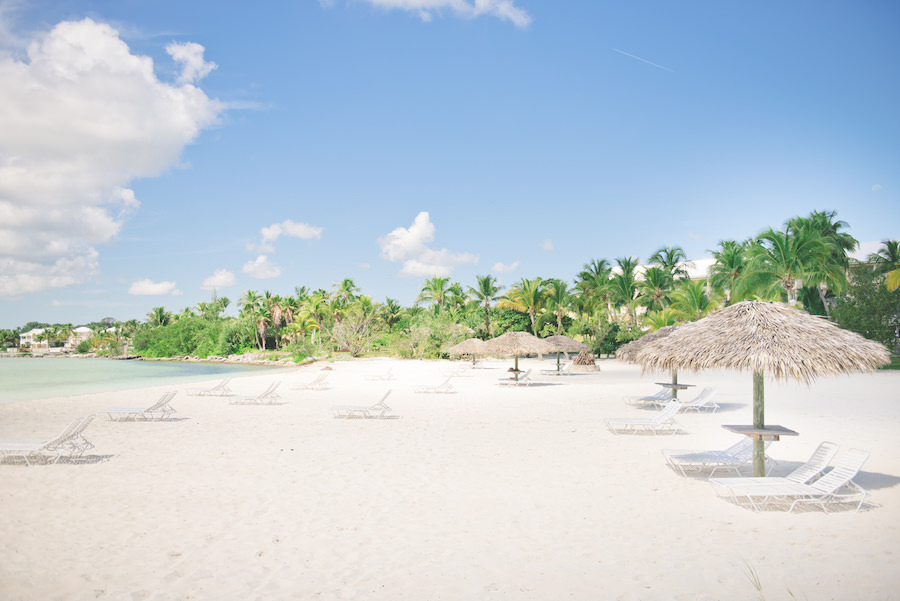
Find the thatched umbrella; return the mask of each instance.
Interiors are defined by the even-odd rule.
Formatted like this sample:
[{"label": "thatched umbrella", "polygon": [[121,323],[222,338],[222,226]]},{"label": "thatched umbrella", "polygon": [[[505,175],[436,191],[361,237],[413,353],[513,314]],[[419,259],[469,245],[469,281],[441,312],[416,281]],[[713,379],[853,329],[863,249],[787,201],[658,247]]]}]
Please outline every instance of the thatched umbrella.
[{"label": "thatched umbrella", "polygon": [[483,349],[485,342],[477,338],[470,338],[447,348],[446,353],[451,354],[465,355],[467,354],[472,356],[473,364],[475,363],[475,358],[477,354],[484,352]]},{"label": "thatched umbrella", "polygon": [[[695,322],[682,325],[669,335],[647,343],[634,355],[633,362],[641,364],[645,370],[667,370],[684,369],[695,371],[712,368],[753,371],[754,429],[765,429],[764,410],[764,373],[778,380],[796,379],[808,384],[818,376],[873,370],[890,361],[890,353],[883,345],[842,329],[827,320],[780,303],[757,301],[744,301]],[[754,444],[754,477],[765,474],[764,442],[758,437]]]},{"label": "thatched umbrella", "polygon": [[559,356],[560,352],[579,352],[585,350],[589,350],[590,346],[564,335],[553,335],[543,339],[543,340],[551,344],[556,352],[557,358],[557,371],[560,371],[560,360]]},{"label": "thatched umbrella", "polygon": [[[679,326],[673,325],[663,327],[644,335],[640,338],[624,345],[616,350],[616,358],[620,359],[624,361],[634,363],[638,352],[641,349],[647,344],[665,337],[674,332]],[[672,370],[672,385],[678,385],[677,370]],[[678,389],[677,386],[672,388],[672,394],[673,398],[677,398]]]},{"label": "thatched umbrella", "polygon": [[508,332],[498,337],[489,340],[484,343],[483,352],[491,352],[496,353],[511,354],[515,356],[515,368],[514,366],[515,379],[518,380],[518,357],[520,354],[543,353],[548,353],[553,352],[554,348],[551,344],[540,339],[529,333],[517,331],[518,332]]}]

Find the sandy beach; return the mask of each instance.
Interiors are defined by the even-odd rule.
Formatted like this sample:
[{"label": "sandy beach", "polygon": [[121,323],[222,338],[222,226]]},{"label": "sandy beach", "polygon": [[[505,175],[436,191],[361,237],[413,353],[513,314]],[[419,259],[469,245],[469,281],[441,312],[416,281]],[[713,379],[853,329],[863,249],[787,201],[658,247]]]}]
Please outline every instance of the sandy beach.
[{"label": "sandy beach", "polygon": [[[900,532],[900,372],[883,372],[821,379],[811,384],[766,382],[767,423],[784,425],[801,433],[770,445],[778,476],[803,463],[822,440],[871,453],[856,482],[870,492],[862,511],[751,511],[719,498],[705,479],[681,477],[665,465],[661,448],[723,449],[738,439],[720,425],[751,422],[752,381],[748,372],[681,373],[680,381],[698,386],[681,395],[690,398],[703,387],[718,387],[719,412],[678,415],[685,433],[668,436],[615,436],[605,428],[604,417],[648,417],[651,411],[624,404],[623,395],[650,394],[665,377],[613,360],[598,360],[601,372],[560,377],[538,375],[556,364],[549,358],[519,360],[523,369],[533,368],[538,384],[516,389],[496,385],[513,361],[495,359],[452,380],[456,394],[415,394],[413,386],[440,384],[448,370],[466,366],[465,362],[370,359],[316,364],[283,374],[253,375],[232,380],[234,393],[253,395],[280,379],[281,405],[230,405],[227,398],[190,396],[180,390],[171,403],[178,413],[170,421],[118,423],[99,415],[85,433],[94,446],[82,461],[32,466],[0,464],[1,547],[0,598],[11,600],[321,599],[326,600],[559,600],[870,599],[898,599],[897,548]],[[0,405],[0,440],[42,440],[54,435],[73,418],[113,406],[149,406],[167,387]],[[400,420],[333,420],[328,407],[338,404],[370,405],[392,389],[388,402]],[[290,390],[313,379],[330,365],[327,391]],[[390,368],[395,380],[370,381]],[[759,576],[762,594],[751,583],[750,571]]]}]

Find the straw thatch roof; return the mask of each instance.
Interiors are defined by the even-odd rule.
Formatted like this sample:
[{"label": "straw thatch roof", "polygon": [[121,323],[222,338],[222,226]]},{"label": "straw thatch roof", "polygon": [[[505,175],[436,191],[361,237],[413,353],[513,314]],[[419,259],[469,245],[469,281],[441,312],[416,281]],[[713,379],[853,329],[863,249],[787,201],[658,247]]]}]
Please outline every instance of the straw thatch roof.
[{"label": "straw thatch roof", "polygon": [[483,349],[485,342],[477,338],[470,338],[445,349],[447,353],[452,355],[477,354],[484,352]]},{"label": "straw thatch roof", "polygon": [[563,335],[553,335],[542,340],[551,344],[556,352],[578,352],[589,349],[588,345]]},{"label": "straw thatch roof", "polygon": [[757,301],[744,301],[695,322],[682,325],[668,335],[647,343],[637,351],[631,362],[640,363],[645,369],[666,371],[681,370],[697,371],[708,368],[719,368],[760,372],[781,380],[791,378],[808,383],[817,376],[872,370],[890,361],[890,353],[883,345],[838,327],[830,321],[780,303]]},{"label": "straw thatch roof", "polygon": [[498,353],[517,355],[536,353],[548,353],[555,352],[554,347],[549,343],[542,340],[527,332],[507,332],[507,333],[489,340],[484,343],[483,352]]},{"label": "straw thatch roof", "polygon": [[674,332],[678,325],[672,325],[663,327],[644,335],[640,338],[626,344],[616,350],[616,358],[629,362],[634,362],[637,352],[641,349],[648,343],[662,338]]}]

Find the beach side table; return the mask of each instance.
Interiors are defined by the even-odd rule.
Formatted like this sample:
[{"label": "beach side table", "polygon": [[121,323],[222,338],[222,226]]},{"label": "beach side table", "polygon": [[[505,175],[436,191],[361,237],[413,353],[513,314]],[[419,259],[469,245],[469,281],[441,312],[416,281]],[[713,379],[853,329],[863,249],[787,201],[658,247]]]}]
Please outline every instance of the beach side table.
[{"label": "beach side table", "polygon": [[677,400],[677,394],[679,390],[685,390],[688,388],[696,386],[694,385],[682,384],[677,382],[677,380],[673,382],[656,382],[655,384],[672,390],[672,398]]},{"label": "beach side table", "polygon": [[755,440],[766,441],[779,441],[781,436],[799,436],[799,433],[779,425],[768,425],[763,428],[757,428],[751,425],[722,425],[723,428],[732,432],[750,437]]}]

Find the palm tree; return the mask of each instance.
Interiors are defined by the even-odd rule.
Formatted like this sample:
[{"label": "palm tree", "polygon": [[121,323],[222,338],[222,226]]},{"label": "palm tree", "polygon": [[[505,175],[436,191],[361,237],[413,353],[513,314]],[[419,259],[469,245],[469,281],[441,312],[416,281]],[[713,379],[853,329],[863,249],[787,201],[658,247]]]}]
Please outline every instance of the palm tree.
[{"label": "palm tree", "polygon": [[639,264],[639,259],[634,257],[616,258],[619,271],[613,274],[609,284],[609,289],[610,297],[615,307],[620,308],[624,306],[628,311],[633,322],[635,320],[634,309],[634,304],[636,289],[636,271]]},{"label": "palm tree", "polygon": [[321,332],[325,329],[326,325],[325,321],[330,311],[329,305],[327,301],[326,294],[323,290],[318,290],[310,296],[304,304],[304,308],[308,311],[310,315],[316,322],[318,326],[317,330],[320,332],[318,343],[319,351],[321,351]]},{"label": "palm tree", "polygon": [[357,285],[349,278],[345,278],[340,283],[336,283],[333,287],[334,295],[335,299],[334,304],[339,308],[346,308],[355,299],[359,289]]},{"label": "palm tree", "polygon": [[172,318],[171,314],[162,307],[154,307],[147,315],[149,325],[153,327],[160,327],[165,326],[171,323]]},{"label": "palm tree", "polygon": [[259,305],[261,298],[257,292],[253,290],[247,290],[241,297],[238,302],[241,314],[247,315],[252,314]]},{"label": "palm tree", "polygon": [[537,335],[536,326],[536,315],[543,311],[547,295],[547,291],[543,280],[539,277],[532,280],[524,278],[516,285],[512,287],[506,295],[499,300],[498,307],[508,308],[523,313],[527,313],[530,318],[532,333]]},{"label": "palm tree", "polygon": [[715,259],[715,263],[711,267],[709,271],[709,283],[714,290],[723,292],[726,300],[726,306],[739,299],[734,295],[747,262],[746,255],[747,246],[732,240],[724,240],[719,242],[720,249],[716,251],[711,251]]},{"label": "palm tree", "polygon": [[672,287],[673,281],[671,273],[665,268],[655,266],[649,267],[645,270],[643,279],[636,284],[641,300],[647,307],[649,311],[657,311],[666,307],[669,303],[669,294]]},{"label": "palm tree", "polygon": [[563,332],[562,320],[572,307],[572,292],[569,288],[567,283],[558,279],[551,279],[546,284],[546,304],[548,311],[547,315],[556,317],[556,332],[560,334]]},{"label": "palm tree", "polygon": [[268,328],[272,323],[272,317],[270,308],[264,304],[260,304],[252,311],[252,316],[255,326],[256,339],[260,352],[265,350]]},{"label": "palm tree", "polygon": [[595,259],[586,264],[576,277],[576,284],[581,300],[580,304],[583,312],[593,313],[599,304],[602,310],[610,310],[610,288],[611,266],[606,259]]},{"label": "palm tree", "polygon": [[456,314],[460,313],[465,307],[468,301],[466,293],[461,284],[457,282],[453,282],[448,288],[447,306]]},{"label": "palm tree", "polygon": [[436,275],[426,281],[416,299],[416,303],[423,302],[428,302],[436,314],[441,312],[447,300],[449,292],[447,286],[450,278],[445,278]]},{"label": "palm tree", "polygon": [[848,254],[858,246],[858,241],[848,233],[839,231],[849,227],[847,223],[836,219],[837,211],[813,211],[808,218],[797,217],[788,221],[786,225],[787,231],[795,236],[805,231],[820,235],[828,248],[829,259],[818,269],[811,270],[805,283],[807,298],[812,293],[817,294],[826,314],[830,311],[828,299],[839,295],[847,285],[846,273],[849,268],[849,259]]},{"label": "palm tree", "polygon": [[900,285],[900,241],[896,240],[887,240],[882,242],[882,248],[868,256],[868,261],[875,264],[877,271],[887,274],[886,285],[889,291],[896,290]]},{"label": "palm tree", "polygon": [[282,325],[284,314],[281,296],[273,294],[267,290],[264,292],[263,301],[269,310],[271,318],[271,325],[275,331],[274,334],[276,349],[278,348],[280,338],[279,331]]},{"label": "palm tree", "polygon": [[798,284],[802,286],[804,281],[816,280],[820,282],[823,277],[834,278],[845,277],[840,267],[829,263],[830,249],[820,234],[806,229],[798,230],[795,235],[770,228],[757,237],[748,250],[749,263],[744,271],[739,287],[747,292],[761,294],[768,298],[781,293],[785,295],[789,304],[796,304]]},{"label": "palm tree", "polygon": [[675,247],[663,247],[659,249],[650,257],[649,264],[658,266],[666,271],[672,280],[688,277],[687,266],[687,257],[682,247]]},{"label": "palm tree", "polygon": [[688,280],[681,280],[671,295],[672,302],[670,307],[675,313],[676,318],[685,321],[695,321],[707,315],[715,306],[706,293],[706,287],[703,281]]},{"label": "palm tree", "polygon": [[478,303],[483,305],[485,314],[485,330],[492,339],[494,335],[490,317],[491,304],[498,300],[503,287],[497,285],[497,281],[495,277],[490,275],[478,275],[476,278],[476,287],[469,287],[468,291]]},{"label": "palm tree", "polygon": [[401,316],[403,309],[399,302],[397,300],[387,297],[384,304],[381,309],[381,316],[390,331],[397,322],[398,322]]},{"label": "palm tree", "polygon": [[649,326],[651,332],[662,328],[663,327],[674,325],[677,323],[677,315],[675,310],[671,307],[667,307],[656,311],[649,311],[644,317],[644,323]]}]

